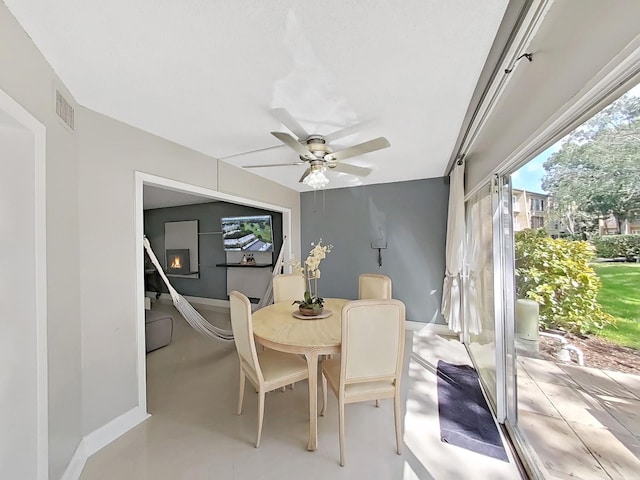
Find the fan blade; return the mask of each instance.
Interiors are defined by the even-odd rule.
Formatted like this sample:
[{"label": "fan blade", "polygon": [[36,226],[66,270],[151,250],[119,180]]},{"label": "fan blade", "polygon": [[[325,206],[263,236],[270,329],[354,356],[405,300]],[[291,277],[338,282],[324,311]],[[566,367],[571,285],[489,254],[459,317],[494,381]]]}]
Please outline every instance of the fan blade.
[{"label": "fan blade", "polygon": [[303,174],[299,180],[299,183],[302,183],[306,177],[310,175],[311,171],[311,168],[307,168],[307,169]]},{"label": "fan blade", "polygon": [[275,108],[270,111],[276,119],[277,119],[301,140],[304,140],[308,138],[310,134],[302,127],[286,109],[282,108]]},{"label": "fan blade", "polygon": [[286,133],[278,132],[271,132],[271,134],[296,151],[299,155],[308,160],[317,160],[317,158],[306,148],[290,135]]},{"label": "fan blade", "polygon": [[307,162],[299,161],[301,162],[287,163],[272,164],[256,165],[247,165],[241,167],[243,168],[255,168],[270,167],[287,166],[291,166],[302,165],[307,164]]},{"label": "fan blade", "polygon": [[391,145],[385,137],[378,137],[378,138],[347,148],[343,150],[326,155],[324,159],[331,162],[348,158],[360,155],[388,147]]},{"label": "fan blade", "polygon": [[353,165],[341,163],[337,163],[333,164],[329,164],[328,167],[330,171],[335,171],[357,176],[362,177],[368,176],[372,171],[372,169],[368,168],[361,167]]},{"label": "fan blade", "polygon": [[283,146],[284,145],[276,145],[274,146],[266,147],[258,149],[247,151],[221,157],[217,158],[220,160],[224,160],[235,157],[254,153],[273,149],[279,148]]},{"label": "fan blade", "polygon": [[356,133],[368,122],[364,121],[365,122],[360,122],[348,127],[343,128],[339,130],[324,136],[324,138],[327,143],[331,143],[335,140],[346,137],[352,135]]}]

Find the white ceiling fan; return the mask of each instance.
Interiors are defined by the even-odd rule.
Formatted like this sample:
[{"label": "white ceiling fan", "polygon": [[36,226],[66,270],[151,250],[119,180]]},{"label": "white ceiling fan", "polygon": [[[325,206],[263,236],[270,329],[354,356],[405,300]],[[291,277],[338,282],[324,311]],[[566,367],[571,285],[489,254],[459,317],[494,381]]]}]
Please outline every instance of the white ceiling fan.
[{"label": "white ceiling fan", "polygon": [[299,154],[300,161],[296,162],[261,165],[247,165],[242,168],[258,168],[279,166],[308,165],[299,181],[313,188],[323,188],[328,184],[329,180],[324,173],[328,170],[363,177],[369,175],[373,169],[342,163],[342,160],[389,147],[391,143],[384,137],[380,137],[334,152],[330,145],[331,141],[352,134],[359,125],[343,129],[328,135],[310,134],[283,108],[272,109],[273,115],[294,134],[297,138],[287,133],[281,132],[272,132],[270,133]]}]

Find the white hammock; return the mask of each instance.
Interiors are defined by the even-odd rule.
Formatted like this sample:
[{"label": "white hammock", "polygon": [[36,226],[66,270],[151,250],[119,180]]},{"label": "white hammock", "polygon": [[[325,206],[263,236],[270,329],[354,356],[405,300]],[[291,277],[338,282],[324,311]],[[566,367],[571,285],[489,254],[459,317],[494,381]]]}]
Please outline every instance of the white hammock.
[{"label": "white hammock", "polygon": [[148,239],[144,236],[143,243],[145,248],[151,260],[167,287],[172,298],[174,306],[178,311],[193,328],[200,333],[208,337],[216,340],[233,341],[233,334],[231,331],[222,329],[211,324],[201,315],[197,311],[190,303],[172,287],[150,245]]},{"label": "white hammock", "polygon": [[[283,258],[284,250],[288,236],[284,235],[283,242],[277,259],[272,272],[272,279],[281,273],[280,271],[284,265]],[[258,304],[257,309],[259,309],[272,303],[273,303],[273,281],[270,281],[264,294]]]}]

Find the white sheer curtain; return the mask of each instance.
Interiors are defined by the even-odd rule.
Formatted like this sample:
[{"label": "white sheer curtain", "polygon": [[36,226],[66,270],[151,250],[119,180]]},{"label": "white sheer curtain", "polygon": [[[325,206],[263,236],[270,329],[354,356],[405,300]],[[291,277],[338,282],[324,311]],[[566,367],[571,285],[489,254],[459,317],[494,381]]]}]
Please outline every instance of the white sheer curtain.
[{"label": "white sheer curtain", "polygon": [[443,285],[442,312],[451,330],[458,332],[462,332],[461,299],[461,277],[463,266],[465,231],[464,180],[464,163],[456,163],[450,177],[450,184],[446,244],[446,271]]},{"label": "white sheer curtain", "polygon": [[492,293],[492,277],[486,278],[492,271],[491,253],[492,243],[492,236],[491,223],[486,223],[486,214],[491,221],[490,202],[490,197],[475,197],[470,203],[467,215],[467,224],[466,275],[466,279],[464,319],[467,324],[467,333],[478,336],[482,331],[482,320],[494,318],[487,311],[487,302],[491,302],[490,294]]}]

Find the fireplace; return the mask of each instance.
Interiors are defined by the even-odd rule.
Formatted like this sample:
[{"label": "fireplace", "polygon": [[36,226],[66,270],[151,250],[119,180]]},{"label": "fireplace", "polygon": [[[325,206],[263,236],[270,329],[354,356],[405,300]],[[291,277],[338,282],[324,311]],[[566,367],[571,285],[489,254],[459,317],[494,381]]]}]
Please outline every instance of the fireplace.
[{"label": "fireplace", "polygon": [[166,272],[169,274],[175,274],[186,275],[190,274],[190,258],[189,249],[167,249],[166,252]]}]

